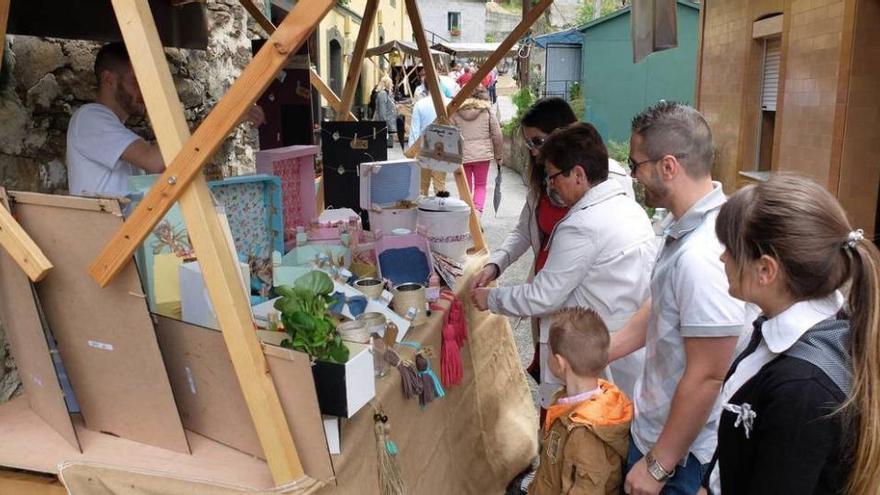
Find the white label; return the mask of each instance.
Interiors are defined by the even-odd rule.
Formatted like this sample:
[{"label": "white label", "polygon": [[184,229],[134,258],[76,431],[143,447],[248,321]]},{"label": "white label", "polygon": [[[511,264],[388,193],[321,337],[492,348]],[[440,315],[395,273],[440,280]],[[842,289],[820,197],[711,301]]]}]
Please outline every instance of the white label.
[{"label": "white label", "polygon": [[108,343],[98,342],[100,341],[89,340],[88,343],[89,346],[98,349],[112,351],[113,349],[113,345]]},{"label": "white label", "polygon": [[186,368],[185,366],[185,371],[190,389],[191,393],[194,395],[197,393],[195,384],[193,376],[190,368],[187,366]]}]

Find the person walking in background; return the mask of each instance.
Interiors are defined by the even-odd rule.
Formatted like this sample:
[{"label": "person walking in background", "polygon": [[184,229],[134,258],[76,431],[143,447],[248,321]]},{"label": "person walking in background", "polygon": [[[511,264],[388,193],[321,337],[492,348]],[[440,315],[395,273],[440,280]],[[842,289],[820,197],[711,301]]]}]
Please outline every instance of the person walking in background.
[{"label": "person walking in background", "polygon": [[491,160],[495,159],[500,166],[503,159],[503,138],[499,122],[492,111],[487,92],[484,87],[478,87],[473,96],[465,101],[456,113],[451,118],[453,124],[460,129],[464,141],[463,158],[463,165],[468,185],[472,193],[474,204],[480,215],[483,211],[486,197],[487,182]]},{"label": "person walking in background", "polygon": [[375,108],[375,112],[373,116],[373,121],[381,121],[385,122],[388,136],[387,143],[387,148],[392,148],[394,141],[393,137],[397,130],[397,110],[393,96],[393,82],[389,76],[386,75],[381,78],[377,87]]},{"label": "person walking in background", "polygon": [[809,179],[792,175],[776,175],[765,182],[739,189],[721,208],[714,230],[725,250],[722,255],[731,295],[761,308],[748,345],[731,366],[721,392],[721,410],[714,467],[703,480],[704,487],[711,486],[713,494],[839,494],[876,494],[880,488],[880,404],[880,253],[869,239],[851,226],[841,205],[825,188]]},{"label": "person walking in background", "polygon": [[[426,96],[416,102],[413,107],[408,142],[408,147],[413,146],[418,140],[421,135],[436,118],[436,110],[432,99],[430,95],[430,90],[428,86],[424,85]],[[446,190],[446,173],[441,171],[433,170],[422,168],[421,173],[420,193],[424,196],[428,196],[431,183],[433,182],[435,193]],[[444,105],[448,105],[448,100],[444,95],[442,98]]]}]

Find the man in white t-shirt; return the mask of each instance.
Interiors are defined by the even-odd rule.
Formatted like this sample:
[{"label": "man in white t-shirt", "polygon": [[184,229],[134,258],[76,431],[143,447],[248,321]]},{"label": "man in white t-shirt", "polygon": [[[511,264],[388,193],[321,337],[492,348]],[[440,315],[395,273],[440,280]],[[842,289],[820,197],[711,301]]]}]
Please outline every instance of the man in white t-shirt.
[{"label": "man in white t-shirt", "polygon": [[[69,191],[73,195],[121,196],[128,193],[128,176],[144,173],[161,173],[166,167],[158,146],[147,142],[124,125],[130,116],[141,116],[145,114],[144,102],[125,47],[122,43],[111,43],[101,48],[96,57],[94,68],[98,86],[96,101],[82,106],[73,114],[68,127],[66,157]],[[262,110],[254,106],[244,118],[258,125],[264,120]]]},{"label": "man in white t-shirt", "polygon": [[715,218],[726,199],[720,184],[711,180],[714,146],[710,129],[704,118],[693,108],[676,103],[660,102],[633,119],[629,162],[632,175],[644,186],[646,202],[651,206],[667,208],[675,220],[664,230],[664,243],[651,276],[651,298],[624,327],[612,336],[609,362],[645,347],[644,371],[637,382],[633,400],[635,412],[624,490],[629,495],[696,493],[702,476],[715,448],[720,389],[745,319],[743,303],[730,296],[723,265],[719,259],[723,249],[715,234]]}]

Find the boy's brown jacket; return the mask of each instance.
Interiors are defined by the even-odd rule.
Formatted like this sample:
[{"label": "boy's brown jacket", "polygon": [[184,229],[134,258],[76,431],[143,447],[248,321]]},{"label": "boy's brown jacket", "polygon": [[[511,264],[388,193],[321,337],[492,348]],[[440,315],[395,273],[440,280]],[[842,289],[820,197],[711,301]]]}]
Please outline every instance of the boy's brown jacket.
[{"label": "boy's brown jacket", "polygon": [[623,464],[626,458],[629,441],[629,431],[633,413],[632,403],[615,385],[599,379],[601,392],[574,406],[555,405],[550,408],[544,430],[544,437],[539,466],[535,478],[528,491],[529,495],[554,495],[619,494],[623,479]]}]

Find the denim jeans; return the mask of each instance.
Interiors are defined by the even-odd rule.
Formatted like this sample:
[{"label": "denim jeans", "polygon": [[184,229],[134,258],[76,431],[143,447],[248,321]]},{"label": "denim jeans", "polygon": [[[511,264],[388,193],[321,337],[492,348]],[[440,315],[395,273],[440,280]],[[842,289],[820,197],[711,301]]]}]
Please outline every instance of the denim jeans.
[{"label": "denim jeans", "polygon": [[[700,464],[699,460],[692,454],[689,455],[685,466],[677,466],[673,477],[668,480],[661,491],[661,495],[694,495],[699,489],[703,475],[708,466],[707,464]],[[631,438],[630,442],[625,472],[628,473],[631,468],[644,456],[637,447]]]}]

